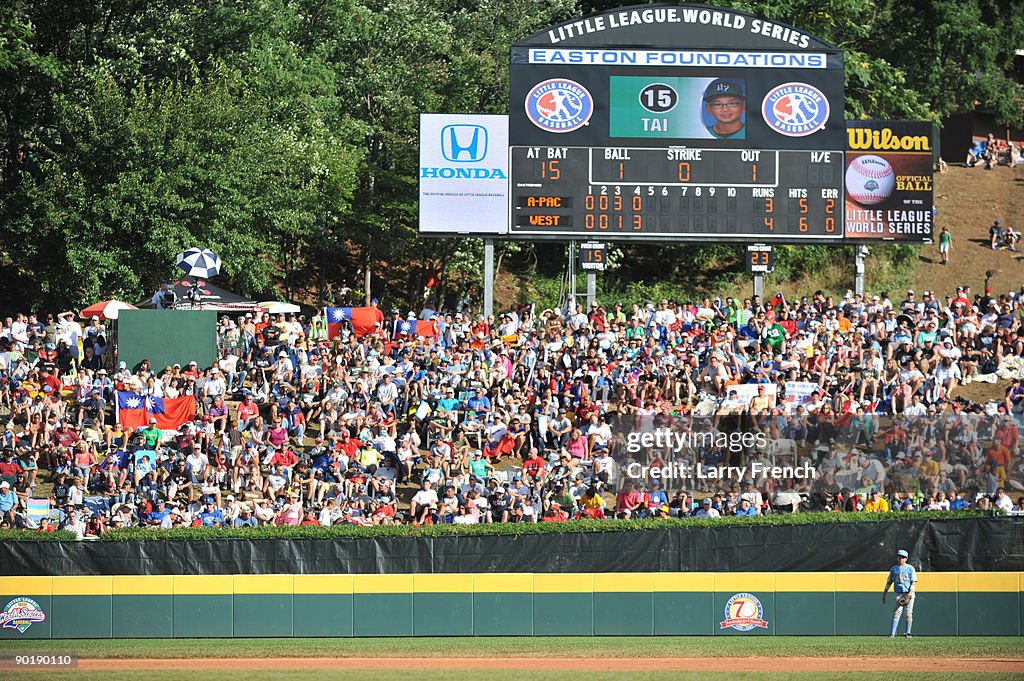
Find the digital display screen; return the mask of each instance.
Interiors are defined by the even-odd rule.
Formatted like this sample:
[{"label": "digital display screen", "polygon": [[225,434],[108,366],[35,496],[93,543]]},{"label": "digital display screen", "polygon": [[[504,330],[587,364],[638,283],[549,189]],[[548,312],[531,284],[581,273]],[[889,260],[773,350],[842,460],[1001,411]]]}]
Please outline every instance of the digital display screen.
[{"label": "digital display screen", "polygon": [[599,148],[557,147],[512,147],[511,154],[513,234],[608,239],[711,236],[739,239],[831,240],[843,237],[843,154],[829,151],[783,151],[779,150],[609,147]]},{"label": "digital display screen", "polygon": [[681,27],[684,35],[666,25],[653,28],[646,42],[597,44],[585,38],[556,31],[536,35],[512,48],[510,74],[509,237],[668,241],[705,239],[837,243],[844,239],[844,155],[846,147],[842,51],[810,41],[799,49],[740,48],[731,29]]}]

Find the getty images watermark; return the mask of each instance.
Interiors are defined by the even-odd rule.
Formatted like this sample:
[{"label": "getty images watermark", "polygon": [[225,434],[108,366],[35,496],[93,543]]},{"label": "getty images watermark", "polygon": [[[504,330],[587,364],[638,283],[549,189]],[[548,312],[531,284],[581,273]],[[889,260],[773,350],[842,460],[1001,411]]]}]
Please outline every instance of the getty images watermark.
[{"label": "getty images watermark", "polygon": [[[685,455],[715,448],[732,453],[757,450],[763,451],[769,448],[769,439],[764,432],[678,431],[666,428],[658,428],[650,431],[627,433],[625,440],[625,451],[632,454],[653,450],[661,454]],[[658,479],[665,480],[678,479],[743,480],[769,478],[778,479],[810,479],[816,477],[817,471],[810,461],[796,466],[779,466],[767,461],[753,461],[743,466],[713,465],[675,461],[653,466],[634,461],[625,465],[624,472],[627,477],[637,479]]]}]

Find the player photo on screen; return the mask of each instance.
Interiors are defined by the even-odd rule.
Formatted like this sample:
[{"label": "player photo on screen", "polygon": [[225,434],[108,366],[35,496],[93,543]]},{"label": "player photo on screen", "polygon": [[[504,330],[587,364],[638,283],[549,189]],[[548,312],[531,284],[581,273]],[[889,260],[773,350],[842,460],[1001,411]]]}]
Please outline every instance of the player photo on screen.
[{"label": "player photo on screen", "polygon": [[746,84],[743,78],[730,77],[610,76],[610,137],[637,138],[712,139],[744,140],[746,136]]},{"label": "player photo on screen", "polygon": [[708,132],[712,136],[719,139],[745,139],[745,95],[743,87],[738,81],[726,79],[716,79],[706,87],[703,95],[704,113],[703,119]]}]

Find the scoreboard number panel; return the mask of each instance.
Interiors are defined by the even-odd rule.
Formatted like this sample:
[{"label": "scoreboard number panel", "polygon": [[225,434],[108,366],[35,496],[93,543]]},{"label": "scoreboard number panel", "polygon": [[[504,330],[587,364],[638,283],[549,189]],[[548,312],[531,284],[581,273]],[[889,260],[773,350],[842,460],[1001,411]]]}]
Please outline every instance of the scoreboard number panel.
[{"label": "scoreboard number panel", "polygon": [[774,251],[770,245],[762,244],[747,245],[745,265],[747,273],[763,274],[772,272],[774,268]]},{"label": "scoreboard number panel", "polygon": [[843,117],[844,92],[843,51],[797,29],[739,12],[697,5],[643,6],[619,8],[555,26],[522,39],[512,47],[510,68],[509,237],[526,239],[701,240],[838,243],[844,240],[846,126]]},{"label": "scoreboard number panel", "polygon": [[579,261],[580,269],[586,271],[604,271],[606,266],[606,246],[601,243],[583,243],[579,245]]},{"label": "scoreboard number panel", "polygon": [[830,151],[608,147],[513,147],[510,152],[512,236],[623,239],[705,238],[710,235],[724,239],[835,240],[842,239],[843,193],[843,154]]}]

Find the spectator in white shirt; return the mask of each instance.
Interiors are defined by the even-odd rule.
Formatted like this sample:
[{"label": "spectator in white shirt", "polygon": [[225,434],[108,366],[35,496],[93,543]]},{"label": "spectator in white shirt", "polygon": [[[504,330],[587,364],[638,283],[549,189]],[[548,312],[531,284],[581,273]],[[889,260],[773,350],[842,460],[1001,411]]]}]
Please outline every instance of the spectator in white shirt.
[{"label": "spectator in white shirt", "polygon": [[382,383],[379,385],[376,393],[381,405],[382,410],[390,415],[395,415],[397,407],[397,401],[399,394],[397,386],[393,383],[389,374],[385,374]]},{"label": "spectator in white shirt", "polygon": [[697,512],[695,517],[702,518],[720,518],[721,516],[719,511],[713,507],[711,498],[705,498],[702,504],[702,508]]},{"label": "spectator in white shirt", "polygon": [[995,507],[1006,513],[1011,513],[1013,510],[1013,503],[1010,497],[1006,493],[1004,489],[1000,487],[997,491],[994,503]]},{"label": "spectator in white shirt", "polygon": [[228,393],[233,393],[236,387],[241,387],[246,379],[247,371],[238,371],[239,357],[225,350],[222,357],[218,362],[218,367],[223,374],[227,381],[227,385],[226,389]]},{"label": "spectator in white shirt", "polygon": [[287,383],[291,383],[294,372],[294,367],[286,350],[281,350],[278,355],[278,360],[275,365],[275,379]]},{"label": "spectator in white shirt", "polygon": [[432,485],[429,481],[424,481],[423,488],[412,497],[410,504],[410,517],[417,521],[422,522],[426,515],[432,507],[436,508],[438,501],[438,496]]},{"label": "spectator in white shirt", "polygon": [[920,395],[916,394],[913,395],[911,404],[907,406],[904,411],[904,417],[919,417],[927,414],[927,407],[920,401]]},{"label": "spectator in white shirt", "polygon": [[209,378],[204,382],[203,389],[203,395],[207,404],[211,403],[213,398],[219,396],[224,397],[227,387],[226,383],[218,367],[213,367]]}]

